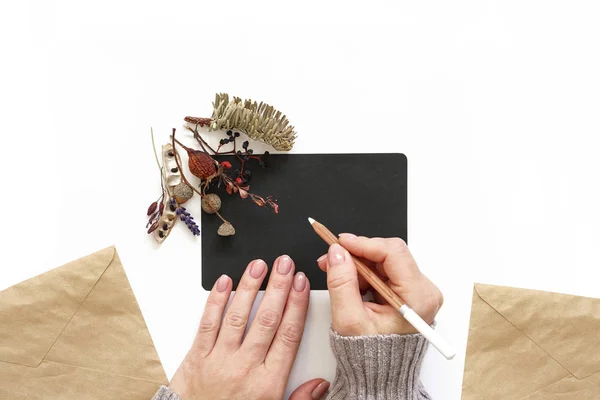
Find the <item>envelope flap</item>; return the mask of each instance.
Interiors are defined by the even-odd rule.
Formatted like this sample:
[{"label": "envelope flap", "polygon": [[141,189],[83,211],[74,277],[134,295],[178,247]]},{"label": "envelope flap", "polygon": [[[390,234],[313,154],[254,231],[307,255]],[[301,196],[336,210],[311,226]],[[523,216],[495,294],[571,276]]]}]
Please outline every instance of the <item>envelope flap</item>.
[{"label": "envelope flap", "polygon": [[569,376],[554,383],[521,400],[570,400],[574,399],[581,400],[597,400],[600,392],[600,386],[592,379],[594,376],[581,380],[573,376]]},{"label": "envelope flap", "polygon": [[600,299],[596,299],[541,291],[489,285],[477,284],[475,289],[479,296],[518,329],[526,335],[543,350],[576,377],[582,379],[600,371],[600,303]]},{"label": "envelope flap", "polygon": [[116,251],[112,262],[84,301],[47,355],[45,361],[59,363],[163,383],[168,381],[127,276]]},{"label": "envelope flap", "polygon": [[97,252],[20,283],[0,292],[0,361],[31,366],[38,366],[75,313],[79,306],[88,295],[114,257],[115,251],[112,247]]},{"label": "envelope flap", "polygon": [[569,372],[491,306],[474,289],[464,370],[462,400],[501,399],[521,399],[546,387],[566,377],[572,376]]}]

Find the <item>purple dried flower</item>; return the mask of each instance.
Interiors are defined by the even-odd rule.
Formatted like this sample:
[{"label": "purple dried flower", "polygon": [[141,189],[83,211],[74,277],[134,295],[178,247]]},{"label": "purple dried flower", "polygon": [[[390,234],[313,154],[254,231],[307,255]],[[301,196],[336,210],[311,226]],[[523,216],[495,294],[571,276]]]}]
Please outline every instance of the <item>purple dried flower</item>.
[{"label": "purple dried flower", "polygon": [[189,212],[188,213],[184,207],[180,207],[176,210],[176,214],[179,215],[180,219],[184,222],[193,235],[195,235],[199,236],[200,234],[200,230],[198,226],[194,220],[194,218]]}]

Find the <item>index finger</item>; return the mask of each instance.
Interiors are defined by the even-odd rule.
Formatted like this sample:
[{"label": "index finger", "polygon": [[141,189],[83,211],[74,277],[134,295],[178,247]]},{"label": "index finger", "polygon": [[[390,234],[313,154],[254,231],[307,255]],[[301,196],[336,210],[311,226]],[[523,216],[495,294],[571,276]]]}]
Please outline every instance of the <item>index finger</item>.
[{"label": "index finger", "polygon": [[405,241],[399,238],[374,238],[360,237],[350,234],[341,234],[339,238],[340,244],[355,256],[365,258],[376,263],[381,263],[386,274],[392,284],[400,285],[404,281],[411,278],[421,273]]}]

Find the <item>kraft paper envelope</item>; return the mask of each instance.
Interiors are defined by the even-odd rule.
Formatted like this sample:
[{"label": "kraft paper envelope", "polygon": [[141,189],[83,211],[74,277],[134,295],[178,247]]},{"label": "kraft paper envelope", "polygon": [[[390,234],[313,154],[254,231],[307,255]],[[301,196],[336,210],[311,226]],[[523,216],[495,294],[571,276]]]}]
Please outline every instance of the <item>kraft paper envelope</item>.
[{"label": "kraft paper envelope", "polygon": [[115,249],[110,247],[11,287],[0,293],[0,398],[15,400],[59,399],[63,400],[150,399],[161,384],[166,384],[167,379],[133,293]]},{"label": "kraft paper envelope", "polygon": [[464,375],[462,399],[469,400],[596,400],[600,399],[600,299],[588,298],[540,291],[476,284],[474,291]]}]

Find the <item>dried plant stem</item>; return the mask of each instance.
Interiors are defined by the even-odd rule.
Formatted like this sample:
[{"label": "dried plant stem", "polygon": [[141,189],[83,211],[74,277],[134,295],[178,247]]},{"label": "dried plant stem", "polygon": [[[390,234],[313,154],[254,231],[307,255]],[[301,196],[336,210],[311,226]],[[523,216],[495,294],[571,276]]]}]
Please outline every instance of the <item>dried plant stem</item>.
[{"label": "dried plant stem", "polygon": [[[233,150],[226,151],[222,152],[220,150],[222,146],[220,144],[216,151],[202,138],[197,129],[198,126],[204,126],[202,125],[196,124],[196,128],[192,128],[186,125],[186,129],[192,132],[194,136],[205,152],[206,152],[205,146],[209,148],[213,153],[215,155],[235,155],[235,156],[241,164],[240,173],[243,174],[245,167],[245,160],[237,154],[237,141],[234,137],[233,146]],[[257,159],[261,157],[249,155],[246,149],[246,155],[250,158]],[[180,145],[182,144],[178,142]]]},{"label": "dried plant stem", "polygon": [[167,181],[164,169],[161,165],[158,157],[156,149],[154,136],[153,132],[153,128],[151,126],[151,135],[153,151],[155,156],[155,159],[159,168],[159,170],[161,174],[161,186],[163,189],[163,193],[165,189],[166,186],[166,190],[169,196],[171,196],[170,190],[167,184],[166,183]]},{"label": "dried plant stem", "polygon": [[[201,199],[204,197],[204,194],[197,190],[187,179],[184,174],[179,161],[179,156],[174,143],[177,143],[183,147],[187,148],[175,138],[175,129],[173,129],[173,133],[171,137],[173,149],[176,155],[175,159],[177,166],[181,174],[182,179],[191,189],[199,195]],[[219,212],[215,211],[215,214],[225,223],[230,223],[221,216]]]},{"label": "dried plant stem", "polygon": [[187,129],[192,132],[194,137],[199,143],[204,151],[207,152],[206,147],[215,154],[218,154],[218,151],[216,151],[202,138],[197,129],[197,124],[195,129],[190,128],[192,127],[186,126],[186,130]]}]

